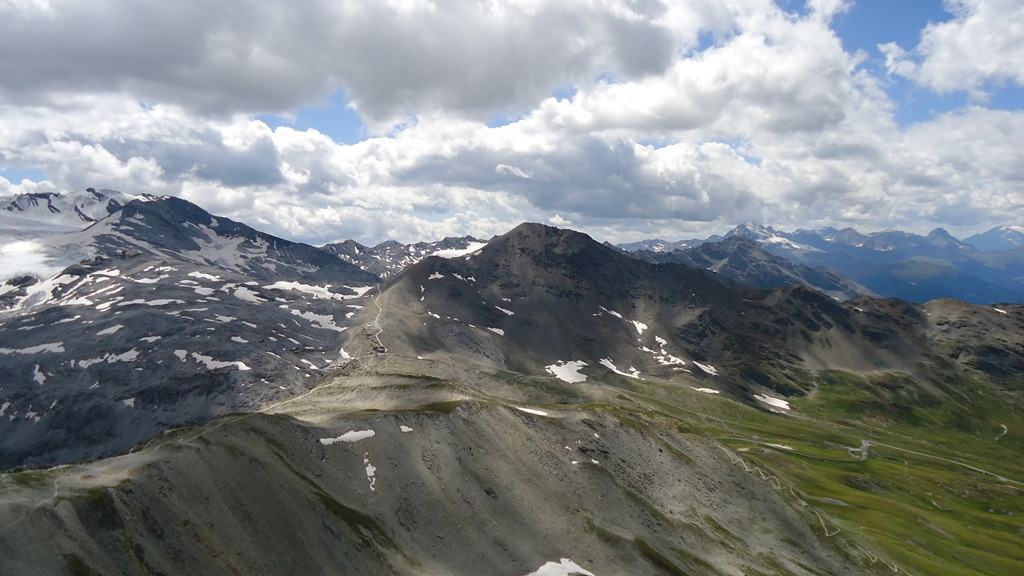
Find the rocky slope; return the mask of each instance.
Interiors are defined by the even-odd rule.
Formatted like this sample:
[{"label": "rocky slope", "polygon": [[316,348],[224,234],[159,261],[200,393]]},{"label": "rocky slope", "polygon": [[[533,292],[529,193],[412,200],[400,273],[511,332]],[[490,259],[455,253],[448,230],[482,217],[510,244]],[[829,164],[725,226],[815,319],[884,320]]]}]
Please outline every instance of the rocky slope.
[{"label": "rocky slope", "polygon": [[0,468],[73,462],[117,453],[168,428],[201,422],[219,414],[258,406],[268,400],[307,389],[313,376],[330,363],[344,359],[339,341],[378,278],[310,246],[289,242],[210,214],[183,200],[171,198],[143,202],[136,200],[86,230],[50,239],[56,245],[67,245],[94,255],[43,281],[22,285],[5,293],[5,320],[0,326]]},{"label": "rocky slope", "polygon": [[650,264],[601,245],[583,234],[528,223],[494,240],[479,252],[460,259],[427,258],[387,284],[382,299],[406,318],[392,339],[403,353],[426,355],[437,352],[471,358],[484,364],[531,374],[564,373],[570,379],[611,372],[631,377],[689,375],[707,382],[708,386],[748,400],[776,393],[801,393],[807,367],[827,366],[857,370],[916,370],[917,364],[937,361],[926,340],[923,313],[914,307],[898,308],[898,320],[884,315],[898,307],[883,300],[844,305],[815,291],[799,287],[768,291],[753,290],[708,271],[679,264]]}]

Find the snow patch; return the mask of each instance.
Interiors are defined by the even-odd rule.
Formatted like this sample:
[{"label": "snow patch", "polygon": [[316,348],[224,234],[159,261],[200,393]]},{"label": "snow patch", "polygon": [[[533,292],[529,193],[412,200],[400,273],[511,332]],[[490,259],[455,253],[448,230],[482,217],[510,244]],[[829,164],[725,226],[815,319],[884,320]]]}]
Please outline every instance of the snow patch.
[{"label": "snow patch", "polygon": [[369,482],[369,486],[371,491],[375,491],[375,484],[376,480],[375,476],[376,468],[373,466],[368,457],[368,453],[364,453],[363,464],[364,462],[366,475]]},{"label": "snow patch", "polygon": [[336,325],[333,315],[324,315],[311,312],[304,312],[291,308],[290,312],[294,315],[302,318],[310,322],[314,327],[326,330],[332,330],[338,332],[344,332],[348,327],[340,327]]},{"label": "snow patch", "polygon": [[754,394],[754,399],[766,405],[784,411],[790,411],[790,406],[787,400],[772,397],[767,395],[759,394]]},{"label": "snow patch", "polygon": [[61,353],[65,352],[63,342],[42,344],[25,348],[16,349],[8,348],[0,348],[0,355],[9,355],[14,354],[29,355],[47,352],[48,353]]},{"label": "snow patch", "polygon": [[604,359],[600,360],[600,364],[606,367],[615,373],[625,376],[639,379],[640,375],[639,371],[633,367],[630,367],[630,371],[626,372],[619,370],[609,357]]},{"label": "snow patch", "polygon": [[323,438],[319,439],[320,443],[325,446],[334,444],[339,442],[352,443],[356,442],[375,436],[375,430],[352,430],[354,431],[349,431],[337,437],[331,438]]},{"label": "snow patch", "polygon": [[234,297],[240,300],[252,303],[261,303],[265,302],[263,299],[258,297],[257,293],[250,289],[245,287],[238,287],[233,292]]},{"label": "snow patch", "polygon": [[363,297],[374,286],[351,286],[343,285],[342,287],[356,293],[353,295],[348,295],[332,292],[330,284],[322,286],[310,285],[292,281],[280,281],[264,286],[264,288],[269,289],[292,290],[308,294],[318,299],[349,300]]},{"label": "snow patch", "polygon": [[587,364],[582,361],[577,360],[575,361],[558,361],[554,364],[546,366],[545,370],[557,378],[569,383],[576,383],[586,381],[586,376],[578,371]]},{"label": "snow patch", "polygon": [[451,249],[441,250],[434,253],[431,255],[448,259],[455,258],[468,255],[486,246],[486,242],[473,242],[468,244],[465,248],[459,249]]},{"label": "snow patch", "polygon": [[528,576],[596,576],[591,572],[586,570],[568,558],[561,558],[559,562],[547,562],[537,570],[527,575]]},{"label": "snow patch", "polygon": [[111,335],[115,333],[125,326],[119,324],[118,325],[114,325],[108,328],[101,330],[96,333],[98,336],[102,336]]},{"label": "snow patch", "polygon": [[127,362],[134,361],[140,353],[134,348],[126,352],[119,354],[108,353],[103,356],[91,359],[79,360],[78,364],[80,368],[87,368],[93,365],[105,362],[109,364],[120,362]]},{"label": "snow patch", "polygon": [[708,374],[716,376],[718,373],[717,369],[710,365],[704,364],[694,361],[693,360],[693,364]]},{"label": "snow patch", "polygon": [[514,409],[527,413],[540,416],[548,416],[547,412],[535,409],[527,408],[525,407],[513,406]]},{"label": "snow patch", "polygon": [[202,272],[194,271],[187,274],[188,277],[203,279],[211,281],[219,281],[222,279],[218,276],[204,273]]},{"label": "snow patch", "polygon": [[642,335],[643,333],[648,327],[645,323],[635,320],[629,322],[631,322],[634,326],[638,332],[638,335]]},{"label": "snow patch", "polygon": [[354,299],[363,297],[367,292],[373,288],[373,286],[352,286],[344,285],[343,287],[356,293],[353,295],[342,295],[342,299]]},{"label": "snow patch", "polygon": [[615,311],[609,309],[601,305],[600,309],[605,312],[611,315],[620,319],[623,319],[623,316],[619,313]]},{"label": "snow patch", "polygon": [[184,304],[184,301],[175,299],[159,299],[148,301],[140,299],[120,302],[116,305],[119,307],[138,304],[156,307],[165,306],[171,304]]},{"label": "snow patch", "polygon": [[251,369],[244,362],[238,361],[221,361],[213,359],[212,357],[194,352],[190,354],[196,361],[202,363],[208,370],[213,370],[233,367],[240,371],[247,371]]}]

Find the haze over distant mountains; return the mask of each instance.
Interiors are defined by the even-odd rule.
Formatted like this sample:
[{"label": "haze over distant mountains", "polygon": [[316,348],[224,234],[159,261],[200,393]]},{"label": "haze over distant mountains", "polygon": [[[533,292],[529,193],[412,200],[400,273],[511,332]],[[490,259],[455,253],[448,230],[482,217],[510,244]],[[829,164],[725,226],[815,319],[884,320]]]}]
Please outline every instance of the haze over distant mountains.
[{"label": "haze over distant mountains", "polygon": [[[727,242],[734,238],[744,238],[753,242],[766,253],[783,258],[795,266],[803,266],[804,276],[811,269],[822,269],[821,274],[837,274],[878,295],[920,302],[947,297],[974,303],[1019,302],[1024,298],[1024,227],[1009,225],[998,227],[961,241],[942,229],[936,229],[924,236],[900,231],[888,231],[863,234],[852,228],[784,231],[758,224],[743,224],[721,236],[712,236],[706,239],[677,241],[649,240],[619,245],[620,248],[651,260],[701,261],[709,265],[723,266],[728,253],[737,247]],[[754,280],[754,285],[775,286],[787,275],[799,274],[791,270],[772,281]],[[717,261],[700,260],[699,254],[713,249],[719,253]],[[824,284],[826,292],[835,286],[835,279]],[[818,280],[805,280],[805,284],[822,287]],[[849,296],[852,292],[840,289]]]}]

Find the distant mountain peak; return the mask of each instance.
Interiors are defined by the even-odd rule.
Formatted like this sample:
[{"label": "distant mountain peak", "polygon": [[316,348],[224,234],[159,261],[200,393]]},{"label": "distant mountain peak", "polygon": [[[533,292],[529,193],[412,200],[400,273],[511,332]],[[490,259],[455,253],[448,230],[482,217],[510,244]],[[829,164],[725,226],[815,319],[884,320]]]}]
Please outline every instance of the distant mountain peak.
[{"label": "distant mountain peak", "polygon": [[777,230],[771,226],[754,223],[743,223],[726,233],[724,237],[727,238],[737,236],[742,236],[761,243],[785,250],[802,251],[813,251],[817,249],[795,241],[791,239],[789,234]]},{"label": "distant mountain peak", "polygon": [[982,251],[1002,251],[1013,250],[1024,247],[1024,226],[1010,224],[995,227],[985,232],[971,236],[965,239],[965,243],[969,244]]},{"label": "distant mountain peak", "polygon": [[811,287],[837,299],[843,300],[871,293],[868,289],[825,269],[808,266],[771,253],[764,244],[749,237],[737,234],[714,242],[706,242],[690,248],[669,253],[658,253],[650,251],[639,251],[634,254],[645,261],[656,263],[677,263],[708,270],[751,286],[762,288],[782,288],[794,285],[803,285]]},{"label": "distant mountain peak", "polygon": [[114,190],[87,188],[86,190],[63,193],[51,192],[38,192],[19,194],[0,198],[0,210],[6,215],[5,220],[22,223],[21,227],[31,228],[33,224],[47,227],[82,228],[115,212],[122,206],[140,197]]},{"label": "distant mountain peak", "polygon": [[321,249],[384,279],[393,276],[407,267],[431,255],[437,255],[441,257],[455,257],[465,252],[471,252],[483,246],[485,242],[471,236],[455,237],[449,236],[434,242],[419,242],[411,244],[404,244],[395,240],[387,240],[370,247],[353,240],[347,240],[323,245]]}]

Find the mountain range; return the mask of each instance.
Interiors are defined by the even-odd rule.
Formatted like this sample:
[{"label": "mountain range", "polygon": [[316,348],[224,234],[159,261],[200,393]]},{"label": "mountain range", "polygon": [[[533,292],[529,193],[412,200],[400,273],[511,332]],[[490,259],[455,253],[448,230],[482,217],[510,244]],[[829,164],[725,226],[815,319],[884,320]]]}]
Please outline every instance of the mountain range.
[{"label": "mountain range", "polygon": [[[484,243],[468,237],[408,245],[387,242],[371,248],[349,241],[318,248],[273,237],[174,197],[103,194],[111,200],[75,230],[13,227],[36,248],[0,282],[0,572],[7,574],[271,574],[284,573],[584,575],[631,574],[1018,574],[1024,567],[1020,535],[1024,529],[1024,305],[976,305],[946,297],[919,303],[892,298],[810,255],[850,251],[852,260],[893,265],[905,259],[938,261],[962,250],[959,267],[988,256],[944,234],[856,236],[851,231],[783,233],[751,225],[705,242],[625,251],[575,231],[526,222]],[[69,196],[52,202],[61,221],[81,203]]]},{"label": "mountain range", "polygon": [[327,244],[321,247],[325,251],[335,255],[343,260],[375,274],[385,279],[396,274],[404,269],[428,256],[435,255],[442,257],[455,257],[473,252],[484,246],[487,242],[468,236],[463,237],[447,237],[437,242],[421,242],[406,244],[391,240],[380,243],[371,247],[365,246],[353,240]]},{"label": "mountain range", "polygon": [[[705,244],[717,244],[736,237],[752,240],[764,251],[803,268],[787,271],[803,278],[804,283],[848,296],[854,293],[869,293],[921,303],[938,298],[954,298],[977,304],[1005,302],[1021,302],[1024,297],[1024,231],[1018,226],[1002,226],[960,241],[941,228],[924,236],[898,231],[891,231],[863,234],[851,228],[835,229],[780,231],[768,226],[744,223],[722,236],[676,242],[653,240],[619,245],[622,249],[648,259],[705,260],[699,253]],[[834,280],[821,285],[806,277],[811,269],[823,269],[818,273],[838,276],[861,287],[853,290],[835,290]],[[714,249],[719,255],[730,249],[729,244]],[[756,285],[774,285],[755,280]]]}]

